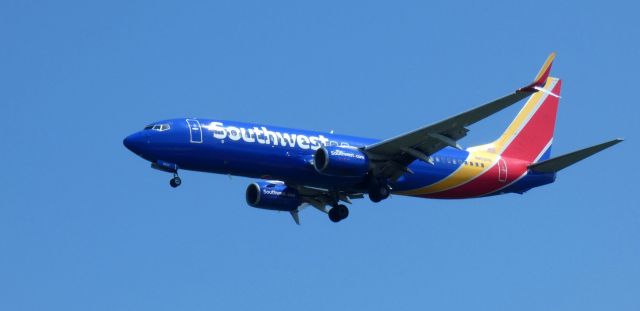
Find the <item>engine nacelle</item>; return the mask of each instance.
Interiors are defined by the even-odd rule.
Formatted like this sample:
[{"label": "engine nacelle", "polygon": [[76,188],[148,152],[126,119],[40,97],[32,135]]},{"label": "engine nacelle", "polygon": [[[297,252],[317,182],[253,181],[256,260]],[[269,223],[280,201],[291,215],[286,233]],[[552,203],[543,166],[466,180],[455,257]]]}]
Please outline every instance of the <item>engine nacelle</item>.
[{"label": "engine nacelle", "polygon": [[247,204],[253,207],[272,210],[283,211],[294,211],[301,203],[300,197],[297,190],[280,183],[260,182],[256,182],[249,185],[246,190],[246,198]]},{"label": "engine nacelle", "polygon": [[366,154],[365,154],[359,150],[334,146],[323,146],[314,152],[314,168],[320,173],[325,175],[349,177],[357,177],[365,175],[369,169],[369,160]]}]

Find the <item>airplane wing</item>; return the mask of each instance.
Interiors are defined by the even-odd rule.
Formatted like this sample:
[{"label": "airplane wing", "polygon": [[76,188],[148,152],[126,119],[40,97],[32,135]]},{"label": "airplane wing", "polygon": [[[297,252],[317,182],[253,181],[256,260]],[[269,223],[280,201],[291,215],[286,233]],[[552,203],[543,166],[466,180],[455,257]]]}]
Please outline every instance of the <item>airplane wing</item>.
[{"label": "airplane wing", "polygon": [[513,93],[483,105],[444,120],[386,140],[364,147],[363,151],[367,153],[371,160],[377,162],[374,173],[378,176],[388,177],[395,179],[410,171],[407,166],[416,159],[431,163],[430,155],[448,146],[460,148],[456,141],[466,136],[468,131],[466,127],[490,116],[512,105],[538,91],[543,87],[550,72],[555,53],[551,53],[547,59],[532,83],[517,90]]}]

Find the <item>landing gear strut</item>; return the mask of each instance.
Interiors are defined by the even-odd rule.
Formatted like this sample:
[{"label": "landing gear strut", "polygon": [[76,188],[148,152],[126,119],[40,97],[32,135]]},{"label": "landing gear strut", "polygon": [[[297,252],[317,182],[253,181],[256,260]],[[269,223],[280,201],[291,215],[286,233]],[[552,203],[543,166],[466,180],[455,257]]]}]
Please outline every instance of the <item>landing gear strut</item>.
[{"label": "landing gear strut", "polygon": [[340,205],[336,205],[328,212],[329,218],[332,222],[336,223],[348,217],[349,213],[348,209],[345,205],[339,204]]},{"label": "landing gear strut", "polygon": [[174,188],[175,188],[181,185],[181,180],[177,173],[174,173],[174,177],[170,180],[170,186]]}]

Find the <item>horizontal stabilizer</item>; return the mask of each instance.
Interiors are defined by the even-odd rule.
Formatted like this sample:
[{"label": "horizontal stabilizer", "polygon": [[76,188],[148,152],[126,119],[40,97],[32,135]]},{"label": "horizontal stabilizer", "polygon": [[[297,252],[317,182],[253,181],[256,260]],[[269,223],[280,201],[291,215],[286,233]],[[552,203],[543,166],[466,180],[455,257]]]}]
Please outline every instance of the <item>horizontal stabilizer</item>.
[{"label": "horizontal stabilizer", "polygon": [[624,140],[621,139],[615,139],[610,141],[590,147],[576,151],[540,162],[530,165],[529,168],[533,171],[543,173],[555,173],[588,157],[612,146]]}]

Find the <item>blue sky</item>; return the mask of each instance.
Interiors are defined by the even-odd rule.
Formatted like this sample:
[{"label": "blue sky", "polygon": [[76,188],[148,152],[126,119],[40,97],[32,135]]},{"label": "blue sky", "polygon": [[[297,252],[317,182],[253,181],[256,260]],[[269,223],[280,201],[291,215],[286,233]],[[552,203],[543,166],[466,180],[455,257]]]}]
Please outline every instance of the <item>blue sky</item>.
[{"label": "blue sky", "polygon": [[[3,144],[0,157],[5,177],[0,179],[0,310],[340,310],[348,309],[543,310],[640,310],[640,214],[637,194],[639,169],[632,155],[638,152],[640,110],[637,98],[640,46],[639,8],[632,2],[445,2],[245,1],[186,2],[144,1],[1,1],[0,5],[0,128]],[[305,210],[300,228],[286,214],[253,209],[244,203],[244,191],[249,179],[183,171],[183,187],[171,190],[167,174],[153,170],[122,146],[122,139],[153,120],[194,115],[382,138],[393,136],[497,98],[530,81],[550,51],[559,52],[552,74],[565,79],[553,150],[555,155],[617,137],[627,141],[561,173],[555,184],[520,195],[457,201],[441,201],[396,197],[377,205],[363,199],[352,208],[350,218],[336,226],[316,210]],[[474,126],[461,144],[468,146],[492,141],[506,126],[520,107],[513,107]]]}]

